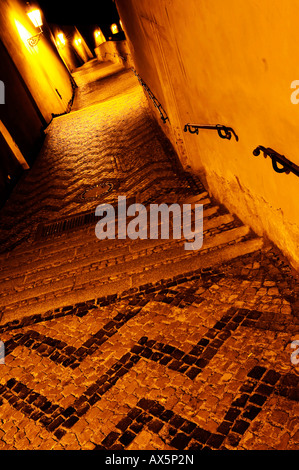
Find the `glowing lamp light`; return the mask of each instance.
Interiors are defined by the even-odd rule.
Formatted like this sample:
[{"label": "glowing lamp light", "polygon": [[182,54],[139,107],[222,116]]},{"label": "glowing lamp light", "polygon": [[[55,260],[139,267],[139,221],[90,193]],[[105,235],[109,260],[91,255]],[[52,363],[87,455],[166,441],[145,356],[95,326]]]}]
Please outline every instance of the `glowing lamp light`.
[{"label": "glowing lamp light", "polygon": [[106,40],[101,30],[102,29],[97,29],[94,31],[95,41],[96,46],[97,46],[105,42]]},{"label": "glowing lamp light", "polygon": [[111,30],[113,34],[117,34],[119,32],[117,24],[116,25],[115,23],[111,25]]},{"label": "glowing lamp light", "polygon": [[34,9],[30,8],[30,7],[29,3],[26,4],[28,5],[27,14],[28,16],[35,27],[40,29],[39,33],[27,39],[28,42],[31,47],[35,47],[39,41],[43,32],[41,26],[42,28],[43,23],[42,19],[41,12],[40,10],[36,8]]},{"label": "glowing lamp light", "polygon": [[31,53],[32,53],[32,47],[30,47],[31,34],[20,22],[15,19],[15,24],[18,32],[21,39],[25,45],[27,50]]},{"label": "glowing lamp light", "polygon": [[59,33],[57,36],[59,40],[58,43],[59,44],[65,45],[65,40],[64,35],[63,33]]},{"label": "glowing lamp light", "polygon": [[39,9],[36,9],[29,11],[27,14],[34,25],[36,27],[40,27],[44,24],[43,23],[40,10]]},{"label": "glowing lamp light", "polygon": [[75,40],[76,47],[77,46],[79,46],[80,45],[82,41],[81,42],[81,38],[79,38]]}]

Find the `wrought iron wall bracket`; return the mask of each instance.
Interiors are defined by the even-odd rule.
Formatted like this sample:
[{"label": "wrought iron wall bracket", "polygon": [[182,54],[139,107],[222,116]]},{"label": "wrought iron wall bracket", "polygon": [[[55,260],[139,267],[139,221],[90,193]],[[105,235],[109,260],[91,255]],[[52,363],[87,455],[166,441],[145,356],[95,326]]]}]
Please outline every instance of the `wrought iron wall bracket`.
[{"label": "wrought iron wall bracket", "polygon": [[41,38],[42,32],[41,30],[39,33],[27,39],[28,44],[32,47],[35,47],[38,43]]},{"label": "wrought iron wall bracket", "polygon": [[[284,173],[288,174],[291,172],[297,176],[299,176],[299,166],[298,166],[286,158],[285,156],[278,153],[274,150],[270,148],[264,148],[266,147],[259,145],[253,152],[254,157],[259,155],[261,151],[264,153],[264,157],[267,158],[268,155],[271,158],[272,162],[272,166],[276,173]],[[282,166],[280,168],[278,164]]]},{"label": "wrought iron wall bracket", "polygon": [[234,130],[230,127],[218,124],[216,125],[203,125],[189,124],[189,123],[184,126],[184,132],[190,131],[189,132],[189,133],[198,135],[199,128],[200,129],[216,130],[220,138],[230,140],[233,134],[237,142],[239,140]]}]

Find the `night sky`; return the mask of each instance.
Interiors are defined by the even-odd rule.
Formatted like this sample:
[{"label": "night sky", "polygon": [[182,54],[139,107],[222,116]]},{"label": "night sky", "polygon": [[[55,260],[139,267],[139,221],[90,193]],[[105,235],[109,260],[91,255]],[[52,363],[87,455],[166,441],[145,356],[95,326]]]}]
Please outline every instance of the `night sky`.
[{"label": "night sky", "polygon": [[37,0],[42,9],[46,18],[49,23],[74,24],[79,22],[83,24],[89,24],[101,22],[104,23],[110,23],[118,19],[117,9],[113,0],[82,0],[78,1],[62,0]]},{"label": "night sky", "polygon": [[37,0],[40,6],[48,23],[56,24],[61,26],[66,25],[76,25],[89,44],[92,37],[93,32],[96,26],[99,26],[107,40],[110,34],[111,36],[110,26],[112,23],[120,21],[115,4],[112,0],[82,0],[78,1],[70,0]]}]

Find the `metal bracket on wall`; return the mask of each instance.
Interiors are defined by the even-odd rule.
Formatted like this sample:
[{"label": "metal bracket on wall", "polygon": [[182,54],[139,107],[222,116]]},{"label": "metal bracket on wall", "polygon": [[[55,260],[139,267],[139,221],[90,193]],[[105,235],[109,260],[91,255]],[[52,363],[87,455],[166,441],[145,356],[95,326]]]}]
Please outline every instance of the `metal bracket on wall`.
[{"label": "metal bracket on wall", "polygon": [[27,41],[30,46],[31,47],[35,47],[38,43],[41,38],[41,37],[43,33],[43,32],[41,29],[40,32],[37,34],[27,39]]},{"label": "metal bracket on wall", "polygon": [[[274,170],[278,173],[284,173],[288,174],[291,172],[297,176],[299,176],[299,166],[298,166],[286,158],[285,156],[278,153],[274,150],[270,148],[266,148],[260,145],[253,152],[254,157],[259,155],[261,151],[264,153],[264,157],[267,158],[268,155],[271,158],[272,162],[272,166]],[[278,163],[283,166],[282,167],[278,167]]]},{"label": "metal bracket on wall", "polygon": [[239,139],[234,130],[230,127],[218,124],[214,125],[203,125],[189,124],[189,123],[184,126],[184,132],[190,131],[189,132],[189,133],[198,135],[198,130],[200,129],[217,130],[217,132],[220,138],[230,140],[232,135],[233,134],[237,142]]}]

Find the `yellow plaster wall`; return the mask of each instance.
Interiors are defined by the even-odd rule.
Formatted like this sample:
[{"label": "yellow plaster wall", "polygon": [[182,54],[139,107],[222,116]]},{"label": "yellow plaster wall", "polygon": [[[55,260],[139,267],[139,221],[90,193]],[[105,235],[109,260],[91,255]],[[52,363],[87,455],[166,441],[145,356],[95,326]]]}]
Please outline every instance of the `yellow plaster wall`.
[{"label": "yellow plaster wall", "polygon": [[[43,30],[43,34],[37,45],[33,48],[28,45],[27,38],[38,33],[38,28],[35,28],[26,14],[25,3],[20,0],[1,0],[0,15],[0,37],[4,45],[20,73],[46,122],[51,121],[52,114],[59,114],[65,112],[72,95],[72,88],[68,71],[60,58],[52,39],[51,33],[46,23],[44,23]],[[55,91],[58,90],[59,94]]]},{"label": "yellow plaster wall", "polygon": [[[169,123],[161,126],[174,145],[184,165],[203,175],[213,195],[225,204],[260,235],[266,235],[287,255],[295,267],[299,269],[299,213],[298,208],[299,178],[293,175],[278,174],[272,169],[271,160],[262,156],[254,157],[252,152],[259,145],[273,148],[299,166],[299,105],[291,103],[291,83],[299,77],[299,63],[297,57],[299,38],[299,9],[294,0],[225,0],[190,0],[186,2],[182,0],[116,0],[117,5],[137,72],[147,84],[166,110],[169,117]],[[200,131],[198,136],[183,132],[184,126],[188,122],[200,124],[222,124],[233,127],[240,141],[220,139],[215,131]]]},{"label": "yellow plaster wall", "polygon": [[[87,44],[85,40],[81,34],[75,26],[74,28],[75,34],[74,34],[73,46],[75,49],[78,55],[80,56],[84,63],[88,61],[93,58],[93,55]],[[76,45],[74,41],[77,39],[81,39],[81,43],[77,45]]]}]

